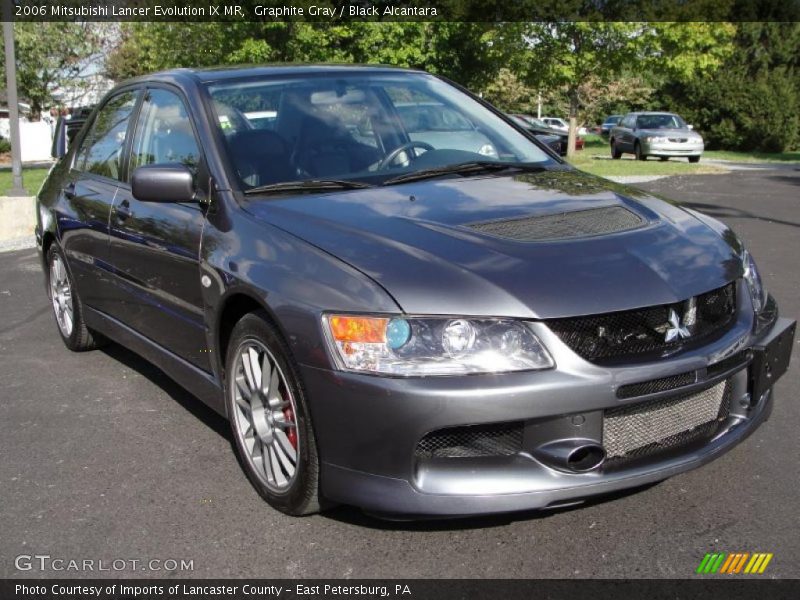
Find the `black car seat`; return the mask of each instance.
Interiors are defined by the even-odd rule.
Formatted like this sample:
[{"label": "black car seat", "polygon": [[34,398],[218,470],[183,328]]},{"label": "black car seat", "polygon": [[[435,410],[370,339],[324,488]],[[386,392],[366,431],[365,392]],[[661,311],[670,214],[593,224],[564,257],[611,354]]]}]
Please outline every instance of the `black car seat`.
[{"label": "black car seat", "polygon": [[343,176],[362,170],[380,158],[377,149],[357,142],[336,115],[321,114],[307,115],[302,122],[293,157],[294,163],[302,170],[314,177],[328,177]]},{"label": "black car seat", "polygon": [[297,178],[297,171],[292,167],[288,145],[280,135],[270,130],[244,130],[231,135],[227,140],[230,156],[239,175],[243,182],[249,186],[257,186],[286,181],[291,181]]}]

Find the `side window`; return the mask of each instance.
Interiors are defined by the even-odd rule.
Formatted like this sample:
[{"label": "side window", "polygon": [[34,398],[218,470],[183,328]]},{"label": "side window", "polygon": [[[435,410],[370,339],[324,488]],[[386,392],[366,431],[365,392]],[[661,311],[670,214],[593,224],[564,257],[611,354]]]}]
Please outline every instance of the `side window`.
[{"label": "side window", "polygon": [[135,106],[138,92],[133,90],[120,93],[109,100],[100,110],[81,146],[75,159],[75,168],[79,170],[118,179],[121,171],[121,160],[130,118]]},{"label": "side window", "polygon": [[200,159],[200,153],[187,110],[181,98],[174,93],[163,89],[150,89],[145,97],[133,141],[131,156],[130,172],[140,166],[152,164],[181,163],[195,171]]}]

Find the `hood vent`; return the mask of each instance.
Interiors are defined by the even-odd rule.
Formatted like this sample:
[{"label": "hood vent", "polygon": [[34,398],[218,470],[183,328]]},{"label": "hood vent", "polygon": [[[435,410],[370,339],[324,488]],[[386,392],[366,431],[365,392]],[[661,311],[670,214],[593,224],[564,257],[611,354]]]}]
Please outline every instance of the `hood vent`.
[{"label": "hood vent", "polygon": [[622,206],[608,206],[554,214],[475,223],[466,226],[478,232],[503,238],[529,242],[576,238],[608,234],[635,229],[644,225],[645,221],[642,217]]}]

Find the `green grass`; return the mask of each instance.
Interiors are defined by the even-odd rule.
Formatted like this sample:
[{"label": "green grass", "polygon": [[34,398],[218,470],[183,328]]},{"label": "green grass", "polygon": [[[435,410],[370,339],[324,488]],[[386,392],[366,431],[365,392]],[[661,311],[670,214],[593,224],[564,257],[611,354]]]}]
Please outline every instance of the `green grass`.
[{"label": "green grass", "polygon": [[[30,169],[23,169],[23,184],[28,195],[36,195],[49,171],[49,169],[43,168],[32,168]],[[0,172],[0,196],[5,196],[12,187],[13,181],[11,170],[4,170]]]},{"label": "green grass", "polygon": [[650,159],[646,161],[638,161],[631,155],[624,155],[620,160],[612,160],[608,143],[605,139],[597,135],[590,134],[584,137],[585,141],[585,148],[577,152],[575,157],[568,160],[572,165],[580,169],[593,174],[606,177],[611,176],[635,176],[693,174],[709,174],[726,172],[718,166],[704,165],[702,160],[697,164],[690,164],[686,158],[676,158],[663,162],[657,159]]},{"label": "green grass", "polygon": [[696,174],[721,173],[726,171],[723,166],[703,164],[705,160],[722,160],[736,162],[779,162],[800,161],[800,152],[769,153],[722,151],[705,151],[699,164],[691,164],[684,158],[673,158],[665,162],[654,159],[643,161],[635,161],[632,155],[625,155],[619,160],[611,160],[609,145],[606,139],[594,134],[585,135],[585,148],[569,161],[578,168],[600,176],[655,175]]},{"label": "green grass", "polygon": [[741,152],[718,150],[720,151],[705,151],[703,156],[709,159],[722,160],[738,162],[800,162],[800,151],[776,153],[752,152]]}]

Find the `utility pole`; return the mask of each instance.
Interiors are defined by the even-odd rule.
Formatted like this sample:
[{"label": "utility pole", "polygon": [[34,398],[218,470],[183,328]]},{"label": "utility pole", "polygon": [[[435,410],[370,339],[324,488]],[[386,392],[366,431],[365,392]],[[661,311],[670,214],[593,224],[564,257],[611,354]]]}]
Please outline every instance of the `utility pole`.
[{"label": "utility pole", "polygon": [[13,10],[10,0],[3,0],[3,28],[5,52],[5,60],[7,84],[7,98],[9,111],[12,163],[12,188],[9,192],[9,196],[28,196],[23,186],[21,156],[19,117],[19,110],[16,81],[16,66],[12,14]]}]

